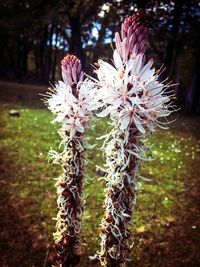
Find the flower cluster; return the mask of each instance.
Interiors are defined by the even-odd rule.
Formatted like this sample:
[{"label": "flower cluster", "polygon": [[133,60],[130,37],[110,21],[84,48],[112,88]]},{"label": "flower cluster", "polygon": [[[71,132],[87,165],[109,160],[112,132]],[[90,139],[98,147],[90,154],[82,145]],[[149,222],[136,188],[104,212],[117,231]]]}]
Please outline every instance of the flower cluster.
[{"label": "flower cluster", "polygon": [[110,114],[113,120],[117,119],[119,128],[127,131],[127,128],[134,124],[142,134],[146,131],[153,131],[156,125],[159,124],[158,119],[160,117],[164,117],[170,114],[169,107],[170,105],[168,92],[165,92],[169,85],[165,85],[161,82],[159,82],[159,74],[152,66],[153,62],[152,60],[144,64],[143,61],[143,54],[139,54],[137,55],[133,54],[124,65],[117,51],[115,49],[114,56],[114,67],[111,65],[101,60],[99,62],[99,67],[96,71],[99,81],[99,85],[101,88],[96,97],[99,108],[103,108],[103,111],[97,115],[103,117]]},{"label": "flower cluster", "polygon": [[74,56],[69,55],[64,58],[61,63],[62,69],[62,74],[64,82],[60,80],[51,91],[50,96],[47,101],[48,107],[57,117],[53,120],[58,122],[62,122],[62,130],[69,132],[70,138],[73,138],[77,132],[79,133],[83,133],[86,125],[91,114],[92,106],[92,96],[91,91],[94,87],[93,83],[88,79],[83,80],[83,72],[79,70],[81,69],[81,65],[80,61]]},{"label": "flower cluster", "polygon": [[98,67],[95,71],[97,75],[98,79],[97,83],[99,87],[95,96],[95,101],[96,107],[102,111],[96,114],[100,117],[104,117],[109,115],[111,119],[112,129],[110,133],[106,135],[106,139],[104,143],[104,149],[106,156],[107,177],[105,177],[106,183],[106,195],[104,205],[105,211],[101,229],[101,249],[99,257],[102,266],[119,266],[128,260],[128,256],[130,251],[130,233],[129,226],[132,220],[132,213],[136,199],[137,182],[139,175],[140,160],[145,160],[145,148],[142,140],[155,130],[156,126],[163,127],[163,122],[158,119],[167,116],[172,112],[173,107],[170,101],[171,96],[168,89],[171,85],[160,81],[159,75],[162,71],[162,68],[157,71],[153,68],[153,60],[146,62],[144,54],[147,41],[147,37],[148,29],[144,22],[143,16],[140,12],[124,20],[121,29],[121,36],[116,32],[115,39],[116,49],[114,50],[113,59],[114,66],[101,60],[98,61]]},{"label": "flower cluster", "polygon": [[57,259],[59,266],[70,266],[75,264],[79,261],[81,253],[81,244],[80,240],[81,226],[81,218],[83,210],[82,192],[84,171],[84,133],[91,115],[92,105],[91,92],[94,83],[87,79],[83,80],[83,74],[80,61],[76,56],[68,55],[61,61],[62,75],[64,82],[60,81],[50,91],[46,100],[47,106],[55,115],[54,123],[56,121],[62,123],[62,127],[59,131],[62,140],[61,144],[65,147],[61,154],[51,150],[51,155],[55,163],[57,163],[61,165],[63,172],[61,176],[57,178],[56,184],[58,197],[57,202],[59,211],[56,218],[56,231],[54,234],[55,245],[57,252]]},{"label": "flower cluster", "polygon": [[56,219],[56,231],[54,235],[58,263],[60,267],[75,265],[79,261],[81,253],[81,243],[80,239],[81,227],[81,220],[83,209],[82,193],[84,172],[84,159],[85,141],[84,134],[93,111],[95,110],[98,117],[110,116],[112,128],[110,132],[106,135],[103,147],[106,157],[106,174],[105,178],[106,184],[104,206],[105,210],[101,225],[101,250],[98,256],[103,267],[122,266],[129,260],[130,244],[130,226],[132,222],[132,215],[135,205],[138,186],[139,171],[142,160],[146,160],[146,149],[143,140],[158,127],[165,128],[165,124],[162,119],[170,114],[174,110],[170,99],[174,92],[169,90],[172,84],[160,79],[163,67],[156,71],[151,60],[147,62],[144,55],[147,44],[148,27],[145,20],[145,15],[140,11],[131,16],[126,18],[121,27],[121,34],[115,33],[115,46],[112,65],[102,60],[98,61],[96,72],[98,79],[84,79],[80,61],[76,56],[68,55],[61,62],[63,81],[59,81],[50,91],[46,100],[47,106],[55,115],[54,121],[60,122],[62,125],[59,131],[64,149],[62,153],[50,152],[55,163],[60,163],[63,173],[57,180],[56,184],[58,197],[57,202],[59,210]]}]

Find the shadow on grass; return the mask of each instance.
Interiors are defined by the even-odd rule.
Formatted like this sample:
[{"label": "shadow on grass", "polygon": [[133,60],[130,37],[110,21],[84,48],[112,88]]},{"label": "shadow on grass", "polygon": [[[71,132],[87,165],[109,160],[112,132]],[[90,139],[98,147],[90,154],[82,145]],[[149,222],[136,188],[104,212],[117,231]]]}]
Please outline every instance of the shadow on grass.
[{"label": "shadow on grass", "polygon": [[[47,241],[43,235],[42,222],[30,215],[25,211],[34,204],[31,199],[21,199],[16,194],[14,189],[18,181],[19,177],[16,177],[16,174],[9,170],[14,163],[10,158],[8,159],[5,151],[1,151],[0,154],[0,199],[1,203],[0,208],[0,226],[1,230],[0,237],[0,266],[4,267],[9,266],[9,267],[30,266],[44,266],[45,258],[48,252]],[[49,262],[46,266],[51,266]]]},{"label": "shadow on grass", "polygon": [[[176,209],[173,210],[168,221],[162,225],[160,233],[153,232],[146,232],[138,234],[137,233],[135,247],[137,247],[137,251],[134,256],[134,266],[137,267],[141,266],[146,267],[185,267],[195,267],[200,266],[200,251],[199,247],[200,243],[200,187],[196,182],[200,177],[186,177],[185,186],[188,190],[183,193],[180,193],[177,197]],[[178,203],[179,199],[186,200],[183,202]],[[154,223],[155,218],[153,218],[151,223]],[[133,266],[131,263],[129,266]]]}]

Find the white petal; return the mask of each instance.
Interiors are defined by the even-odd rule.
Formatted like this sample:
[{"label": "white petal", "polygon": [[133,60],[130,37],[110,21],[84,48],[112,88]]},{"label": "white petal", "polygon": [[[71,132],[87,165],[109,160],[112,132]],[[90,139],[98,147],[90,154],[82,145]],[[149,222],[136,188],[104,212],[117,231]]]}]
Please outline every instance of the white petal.
[{"label": "white petal", "polygon": [[122,117],[120,124],[120,128],[121,130],[125,130],[128,126],[130,122],[130,116],[128,115],[126,115]]},{"label": "white petal", "polygon": [[149,129],[153,132],[155,128],[155,123],[154,123],[151,121],[149,121],[148,124]]},{"label": "white petal", "polygon": [[83,133],[84,131],[84,127],[80,124],[79,123],[76,127],[78,132]]},{"label": "white petal", "polygon": [[115,41],[116,47],[121,55],[122,52],[121,49],[121,40],[120,36],[118,32],[116,32],[115,35]]},{"label": "white petal", "polygon": [[123,64],[123,63],[119,54],[117,50],[115,50],[113,56],[114,63],[116,68],[122,70],[124,69]]},{"label": "white petal", "polygon": [[141,75],[143,75],[145,72],[150,70],[153,64],[153,60],[149,60],[151,61],[147,61],[149,62],[141,69],[140,74]]},{"label": "white petal", "polygon": [[127,63],[126,66],[126,72],[129,73],[132,68],[133,70],[133,68],[135,65],[135,60],[131,58],[130,58]]},{"label": "white petal", "polygon": [[101,68],[101,70],[106,72],[107,75],[112,74],[110,73],[115,74],[116,74],[117,71],[113,66],[106,62],[102,60],[99,60],[98,62],[100,66],[100,67],[99,71]]},{"label": "white petal", "polygon": [[67,114],[61,113],[57,114],[59,115],[51,122],[62,122],[64,119],[66,115]]},{"label": "white petal", "polygon": [[108,116],[108,115],[110,112],[111,111],[107,108],[104,109],[104,110],[99,113],[97,113],[97,116],[100,117],[104,117]]},{"label": "white petal", "polygon": [[154,83],[154,85],[152,84],[149,89],[147,85],[147,90],[149,91],[149,95],[152,96],[154,96],[160,93],[163,89],[164,85],[160,83]]},{"label": "white petal", "polygon": [[164,101],[163,102],[164,98],[163,97],[159,97],[153,100],[154,107],[159,105],[163,103]]},{"label": "white petal", "polygon": [[111,106],[111,110],[117,110],[118,108],[122,103],[122,102],[121,98],[117,98],[114,102],[112,108]]},{"label": "white petal", "polygon": [[143,55],[141,54],[140,54],[136,57],[135,62],[135,72],[137,75],[140,71],[142,64],[142,59]]},{"label": "white petal", "polygon": [[144,74],[140,75],[140,78],[144,81],[149,81],[151,79],[155,72],[155,69],[149,70],[148,69],[144,72],[142,73]]},{"label": "white petal", "polygon": [[140,122],[139,120],[134,117],[133,118],[135,125],[137,128],[141,133],[145,133],[145,129],[144,128]]}]

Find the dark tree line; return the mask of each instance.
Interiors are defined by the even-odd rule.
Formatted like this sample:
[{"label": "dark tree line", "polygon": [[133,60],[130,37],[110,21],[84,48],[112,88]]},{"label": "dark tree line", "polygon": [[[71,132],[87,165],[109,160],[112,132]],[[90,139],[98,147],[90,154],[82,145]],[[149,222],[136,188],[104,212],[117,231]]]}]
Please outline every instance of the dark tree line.
[{"label": "dark tree line", "polygon": [[135,9],[141,8],[146,10],[151,29],[149,41],[149,58],[154,56],[159,67],[163,61],[166,66],[168,74],[172,80],[181,84],[176,88],[176,92],[180,105],[186,110],[200,113],[200,96],[198,87],[199,81],[199,30],[198,32],[199,20],[198,1],[192,0],[163,1],[143,0],[129,1],[131,0],[111,0],[107,1],[99,0],[21,0],[6,0],[0,2],[0,47],[1,51],[0,64],[0,76],[5,79],[47,83],[60,77],[60,72],[59,68],[60,60],[66,53],[72,53],[78,56],[81,60],[84,67],[87,71],[92,72],[89,63],[93,63],[100,57],[105,59],[109,57],[111,51],[110,44],[113,40],[114,34],[119,29],[124,17],[133,13]]}]

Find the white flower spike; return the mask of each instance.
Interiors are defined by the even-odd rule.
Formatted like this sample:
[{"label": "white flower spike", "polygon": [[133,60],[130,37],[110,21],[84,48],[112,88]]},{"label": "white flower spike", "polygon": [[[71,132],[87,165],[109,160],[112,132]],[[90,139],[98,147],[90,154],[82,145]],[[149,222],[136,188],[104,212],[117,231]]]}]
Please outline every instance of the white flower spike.
[{"label": "white flower spike", "polygon": [[93,82],[88,79],[83,80],[83,74],[80,61],[78,58],[72,55],[68,55],[61,61],[62,75],[64,81],[59,81],[49,93],[45,101],[48,107],[55,116],[54,122],[60,122],[62,126],[59,132],[62,139],[61,144],[65,147],[61,154],[51,150],[51,155],[54,161],[52,162],[61,164],[63,172],[61,176],[57,179],[56,185],[58,198],[57,197],[58,211],[59,209],[56,219],[56,231],[54,234],[55,246],[57,253],[57,258],[58,266],[73,266],[79,262],[81,254],[81,244],[80,240],[81,226],[81,218],[83,210],[82,192],[84,171],[84,133],[91,115],[92,105],[92,96],[91,92],[94,86]]},{"label": "white flower spike", "polygon": [[102,266],[110,267],[115,266],[123,266],[128,259],[131,245],[130,238],[130,227],[132,215],[136,200],[136,191],[138,187],[137,179],[139,176],[140,161],[146,159],[145,148],[142,140],[155,130],[157,126],[162,127],[162,122],[159,122],[159,118],[168,116],[173,110],[173,106],[170,101],[171,95],[166,91],[171,85],[160,81],[159,74],[152,66],[154,62],[151,60],[146,63],[144,53],[146,49],[147,37],[148,29],[145,22],[145,16],[141,11],[130,17],[126,18],[121,28],[121,35],[116,32],[115,39],[116,48],[113,54],[113,66],[101,60],[98,61],[99,68],[95,70],[98,78],[97,84],[99,88],[96,92],[95,97],[95,106],[102,111],[96,114],[100,117],[110,116],[113,128],[104,143],[104,150],[106,157],[107,176],[105,177],[106,183],[104,207],[105,211],[101,229],[101,250],[99,254],[99,258]]}]

